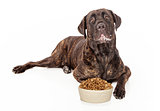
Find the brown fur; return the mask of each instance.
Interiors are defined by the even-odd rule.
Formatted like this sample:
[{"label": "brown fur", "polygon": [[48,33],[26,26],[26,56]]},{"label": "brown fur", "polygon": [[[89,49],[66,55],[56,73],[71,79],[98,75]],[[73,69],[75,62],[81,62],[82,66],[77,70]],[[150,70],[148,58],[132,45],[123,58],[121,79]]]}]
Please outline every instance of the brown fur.
[{"label": "brown fur", "polygon": [[[40,61],[34,62],[29,62],[23,65],[17,66],[13,68],[13,72],[17,73],[21,73],[28,69],[29,69],[36,66],[41,67],[55,68],[55,67],[59,68],[63,68],[64,72],[67,73],[71,72],[71,68],[72,69],[74,70],[73,74],[75,78],[78,82],[81,82],[89,78],[95,77],[99,77],[106,80],[110,82],[117,81],[117,85],[114,92],[114,96],[119,99],[123,98],[125,95],[125,84],[130,76],[131,74],[130,69],[126,66],[123,63],[119,55],[119,53],[116,47],[116,36],[114,31],[114,27],[116,29],[120,26],[121,22],[121,18],[110,10],[104,9],[98,9],[100,10],[96,10],[92,11],[85,16],[81,22],[78,28],[79,32],[85,36],[71,36],[61,41],[54,50],[50,56]],[[108,42],[102,43],[97,42],[95,38],[97,37],[99,32],[97,32],[96,27],[97,27],[98,21],[104,22],[105,26],[105,27],[108,32],[103,32],[107,35],[107,34],[111,34],[111,38],[112,40]],[[107,14],[108,18],[107,22],[101,17],[101,13],[103,16],[103,12]],[[97,20],[94,24],[90,24],[95,20],[92,17],[93,13]],[[87,35],[85,31],[85,30],[87,29]],[[90,23],[90,19],[93,19],[91,22]]]}]

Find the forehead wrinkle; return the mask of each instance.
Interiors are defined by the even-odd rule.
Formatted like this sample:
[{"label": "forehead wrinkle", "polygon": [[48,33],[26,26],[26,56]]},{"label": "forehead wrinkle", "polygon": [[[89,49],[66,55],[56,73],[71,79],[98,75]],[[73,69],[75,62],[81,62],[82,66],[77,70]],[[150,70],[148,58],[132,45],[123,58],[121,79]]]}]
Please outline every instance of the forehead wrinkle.
[{"label": "forehead wrinkle", "polygon": [[110,11],[109,10],[105,10],[106,13],[107,11],[107,13],[112,20],[113,18]]},{"label": "forehead wrinkle", "polygon": [[96,10],[94,10],[90,12],[86,15],[86,21],[88,21],[90,17],[94,14],[96,15]]},{"label": "forehead wrinkle", "polygon": [[102,12],[104,12],[111,17],[112,17],[112,16],[108,10],[106,9],[97,9],[99,10],[94,10],[88,13],[87,16],[89,16],[89,17],[93,15],[94,14],[97,16],[101,16],[102,14]]},{"label": "forehead wrinkle", "polygon": [[90,17],[93,15],[97,16],[95,17],[97,18],[101,17],[101,11],[99,10],[94,10],[92,11],[87,14],[89,20],[89,16]]},{"label": "forehead wrinkle", "polygon": [[105,9],[97,9],[99,10],[94,10],[90,12],[86,15],[86,19],[87,23],[88,21],[93,14],[95,14],[97,19],[101,19],[102,17],[102,12],[106,13],[111,19],[112,23],[113,21],[113,17],[109,10]]},{"label": "forehead wrinkle", "polygon": [[104,11],[106,15],[107,14],[113,23],[113,17],[110,11],[111,10],[104,9],[100,9],[103,13]]}]

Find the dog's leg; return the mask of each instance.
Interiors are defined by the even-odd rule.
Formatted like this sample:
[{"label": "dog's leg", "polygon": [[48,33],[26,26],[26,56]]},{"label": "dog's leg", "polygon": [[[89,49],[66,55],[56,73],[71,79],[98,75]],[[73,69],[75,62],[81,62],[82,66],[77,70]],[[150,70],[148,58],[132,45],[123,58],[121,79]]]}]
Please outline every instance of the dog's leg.
[{"label": "dog's leg", "polygon": [[56,68],[63,68],[63,66],[68,65],[67,62],[67,48],[66,44],[69,42],[65,40],[61,40],[63,41],[59,42],[55,49],[53,51],[51,55],[51,56],[48,57],[42,60],[35,62],[29,62],[23,65],[20,65],[13,68],[13,72],[17,74],[18,73],[26,72],[25,71],[25,70],[35,67],[35,66],[40,67]]},{"label": "dog's leg", "polygon": [[20,65],[13,68],[13,72],[16,74],[25,72],[26,70],[32,68],[36,66],[41,67],[46,67],[50,68],[57,67],[61,67],[61,61],[56,58],[53,57],[55,56],[51,56],[49,57],[48,57],[40,61],[34,62],[29,62],[23,65]]},{"label": "dog's leg", "polygon": [[67,66],[65,66],[63,67],[63,71],[66,75],[67,74],[71,73],[71,68]]},{"label": "dog's leg", "polygon": [[88,77],[84,75],[81,71],[78,70],[78,66],[74,69],[73,74],[74,78],[80,83],[84,80],[86,80]]},{"label": "dog's leg", "polygon": [[90,69],[88,66],[83,63],[79,63],[79,65],[74,69],[73,74],[74,77],[77,81],[81,83],[83,81],[89,78],[101,77],[100,76],[98,71],[97,73],[97,70]]},{"label": "dog's leg", "polygon": [[123,72],[123,73],[118,79],[117,85],[114,91],[114,93],[113,93],[116,99],[121,99],[125,97],[125,85],[128,80],[129,76],[130,78],[131,73],[130,69],[126,66],[125,67],[125,72]]}]

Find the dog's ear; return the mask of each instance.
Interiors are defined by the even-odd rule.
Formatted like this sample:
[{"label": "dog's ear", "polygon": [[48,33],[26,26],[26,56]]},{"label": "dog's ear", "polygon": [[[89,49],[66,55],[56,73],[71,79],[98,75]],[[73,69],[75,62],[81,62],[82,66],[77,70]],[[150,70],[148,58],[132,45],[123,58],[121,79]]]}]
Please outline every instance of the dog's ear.
[{"label": "dog's ear", "polygon": [[110,10],[109,11],[111,12],[115,25],[116,31],[118,28],[121,24],[121,18]]},{"label": "dog's ear", "polygon": [[78,27],[78,31],[83,35],[84,35],[85,39],[86,38],[86,34],[85,29],[87,29],[86,22],[86,15],[82,20]]}]

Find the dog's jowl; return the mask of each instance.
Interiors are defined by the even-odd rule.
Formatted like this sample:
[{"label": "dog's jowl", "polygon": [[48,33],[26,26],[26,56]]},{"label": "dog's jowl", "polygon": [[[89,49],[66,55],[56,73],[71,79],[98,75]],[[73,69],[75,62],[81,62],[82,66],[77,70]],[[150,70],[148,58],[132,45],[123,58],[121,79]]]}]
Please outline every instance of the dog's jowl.
[{"label": "dog's jowl", "polygon": [[114,96],[119,99],[122,99],[125,95],[125,85],[127,81],[131,74],[129,67],[125,66],[122,61],[119,55],[119,53],[116,47],[116,37],[115,30],[117,30],[121,24],[121,18],[110,10],[104,9],[100,9],[98,10],[94,10],[88,13],[82,20],[79,26],[78,27],[78,31],[84,36],[71,36],[66,38],[60,42],[58,44],[50,56],[42,60],[35,62],[29,62],[23,65],[20,65],[13,68],[13,72],[17,74],[25,71],[36,66],[38,67],[59,68],[63,68],[64,73],[70,73],[72,69],[73,71],[74,69],[73,74],[75,79],[79,82],[81,82],[89,78],[95,77],[99,77],[110,82],[117,81],[117,85],[114,91]]}]

